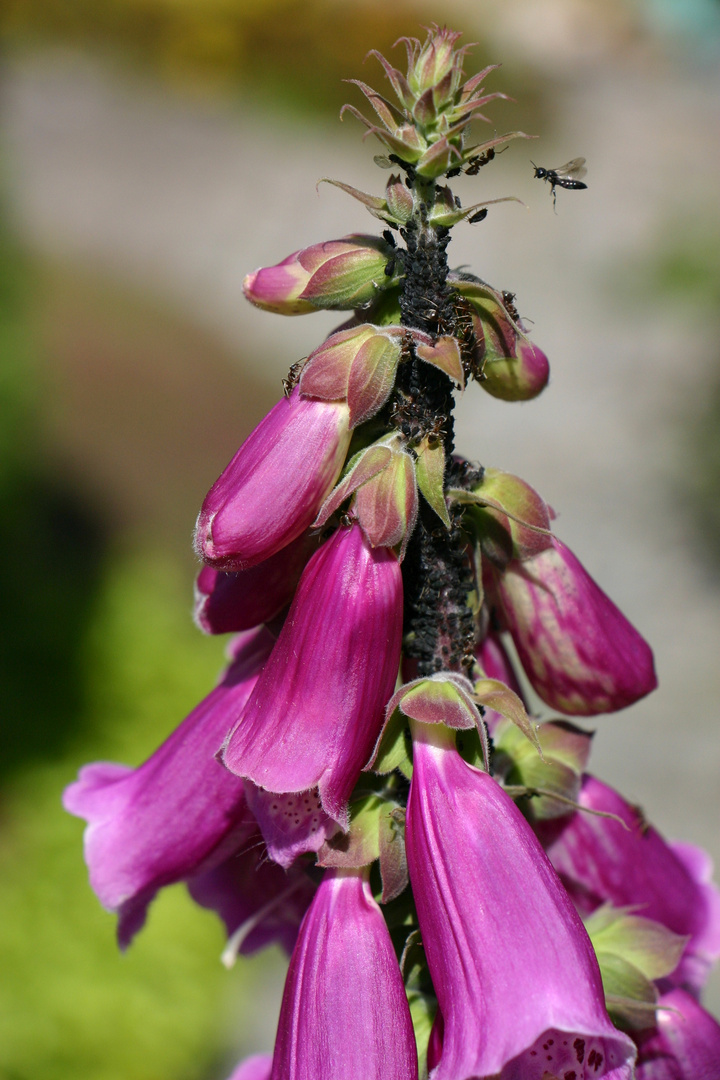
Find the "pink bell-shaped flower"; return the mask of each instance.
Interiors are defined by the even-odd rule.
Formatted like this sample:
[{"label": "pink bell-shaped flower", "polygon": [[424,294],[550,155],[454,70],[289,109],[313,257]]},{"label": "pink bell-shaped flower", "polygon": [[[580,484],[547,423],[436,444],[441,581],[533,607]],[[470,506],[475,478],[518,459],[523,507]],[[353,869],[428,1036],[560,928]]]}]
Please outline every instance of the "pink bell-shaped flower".
[{"label": "pink bell-shaped flower", "polygon": [[299,537],[310,525],[341,472],[350,440],[348,405],[344,402],[328,402],[302,397],[297,389],[287,398],[283,398],[261,422],[246,440],[206,496],[196,525],[195,544],[198,556],[217,569],[237,571],[247,569],[267,559]]},{"label": "pink bell-shaped flower", "polygon": [[253,628],[272,619],[290,602],[305,564],[318,545],[317,538],[308,533],[304,533],[270,558],[248,569],[235,572],[224,572],[207,565],[202,568],[196,580],[194,618],[199,628],[209,634],[235,633]]},{"label": "pink bell-shaped flower", "polygon": [[536,692],[550,707],[571,715],[590,715],[623,709],[652,691],[657,685],[651,650],[643,638],[594,581],[571,551],[554,538],[550,547],[525,560],[514,559],[496,578],[496,589],[502,618],[513,639],[525,671]]},{"label": "pink bell-shaped flower", "polygon": [[305,792],[318,787],[323,810],[345,828],[347,824],[347,801],[363,767],[367,763],[381,726],[384,708],[393,691],[400,659],[403,596],[401,570],[395,554],[387,548],[371,548],[358,525],[339,529],[310,560],[304,571],[288,615],[271,656],[223,750],[223,760],[228,769],[273,793]]},{"label": "pink bell-shaped flower", "polygon": [[442,726],[411,722],[414,752],[406,835],[408,865],[424,947],[443,1022],[442,1052],[430,1080],[472,1080],[489,1077],[505,1080],[542,1080],[548,1075],[566,1078],[572,1071],[576,1080],[631,1080],[635,1049],[630,1039],[612,1026],[605,1009],[602,982],[592,945],[572,903],[523,815],[491,776],[467,764],[454,747],[454,735]]},{"label": "pink bell-shaped flower", "polygon": [[243,847],[257,826],[247,807],[242,781],[222,768],[215,759],[216,752],[239,709],[245,705],[274,643],[268,631],[261,629],[242,635],[234,644],[234,659],[219,685],[195,709],[147,761],[136,769],[118,764],[102,762],[86,765],[64,794],[64,808],[89,822],[85,834],[85,856],[92,886],[103,906],[118,914],[118,941],[124,949],[145,922],[147,907],[160,888],[206,871]]},{"label": "pink bell-shaped flower", "polygon": [[215,911],[225,924],[229,941],[222,958],[229,966],[238,954],[249,955],[277,941],[289,954],[293,949],[301,922],[315,892],[315,885],[305,873],[303,865],[298,863],[288,873],[267,858],[267,852],[260,832],[257,828],[248,838],[241,849],[231,854],[221,863],[187,880],[188,889],[193,899],[201,906]]},{"label": "pink bell-shaped flower", "polygon": [[405,990],[387,926],[362,869],[327,871],[302,924],[285,985],[270,1080],[418,1080],[417,1053]]}]

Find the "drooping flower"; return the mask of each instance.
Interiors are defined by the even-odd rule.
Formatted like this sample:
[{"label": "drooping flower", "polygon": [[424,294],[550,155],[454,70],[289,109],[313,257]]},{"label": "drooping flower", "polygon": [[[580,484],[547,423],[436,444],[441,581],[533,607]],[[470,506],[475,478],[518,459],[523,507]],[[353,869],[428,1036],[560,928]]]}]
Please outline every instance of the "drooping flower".
[{"label": "drooping flower", "polygon": [[229,855],[223,862],[188,879],[188,891],[200,906],[214,910],[225,924],[229,940],[223,959],[230,962],[239,954],[248,955],[274,942],[281,944],[289,954],[293,949],[301,922],[315,892],[315,887],[299,862],[286,872],[274,862],[269,861],[261,832],[256,828],[239,850]]},{"label": "drooping flower", "polygon": [[279,793],[305,792],[318,787],[323,810],[345,828],[347,824],[347,800],[363,766],[367,762],[381,726],[384,707],[393,690],[399,664],[402,626],[402,577],[396,556],[388,548],[371,548],[358,525],[338,530],[313,556],[304,571],[286,621],[263,673],[224,749],[223,760],[228,769],[269,791]]},{"label": "drooping flower", "polygon": [[360,870],[327,870],[303,923],[291,960],[281,1008],[271,1076],[272,1080],[417,1080],[417,1054],[404,986],[386,923],[371,891],[366,875]]},{"label": "drooping flower", "polygon": [[594,777],[586,776],[578,800],[582,807],[619,817],[627,827],[610,818],[579,812],[539,828],[549,857],[581,913],[588,914],[607,901],[620,908],[628,906],[637,907],[638,913],[689,939],[680,963],[669,979],[671,983],[697,994],[702,989],[712,964],[720,955],[720,892],[711,881],[712,865],[707,854],[689,844],[669,844],[614,790]]},{"label": "drooping flower", "polygon": [[194,616],[196,624],[207,634],[235,633],[253,628],[272,619],[290,602],[303,569],[312,553],[317,549],[317,538],[309,533],[304,533],[270,558],[248,569],[235,572],[224,572],[207,565],[202,568],[196,580]]},{"label": "drooping flower", "polygon": [[275,266],[261,268],[246,276],[242,286],[246,297],[256,306],[268,311],[286,315],[306,314],[322,308],[347,310],[361,307],[374,299],[379,290],[391,283],[384,270],[394,251],[386,241],[374,236],[355,234],[336,240],[326,241],[295,252]]},{"label": "drooping flower", "polygon": [[302,397],[297,389],[278,403],[248,437],[206,496],[196,526],[195,544],[198,555],[219,570],[244,570],[268,559],[305,532],[340,474],[350,441],[348,406],[345,402],[328,402]]},{"label": "drooping flower", "polygon": [[160,888],[191,877],[212,868],[243,847],[257,827],[247,808],[242,781],[222,768],[215,759],[216,752],[239,710],[244,707],[275,642],[264,628],[243,634],[234,644],[234,658],[220,683],[195,709],[147,761],[137,769],[104,761],[85,766],[64,794],[64,808],[89,822],[85,834],[85,856],[93,888],[104,907],[118,914],[118,941],[125,948],[145,922],[147,907]]},{"label": "drooping flower", "polygon": [[500,1077],[504,1080],[541,1080],[545,1075],[566,1076],[574,1070],[574,1080],[630,1080],[635,1051],[630,1039],[613,1027],[606,1013],[600,973],[590,940],[565,890],[520,811],[491,776],[465,763],[454,747],[454,736],[441,726],[412,722],[414,753],[406,836],[408,864],[424,947],[444,1027],[440,1060],[431,1075],[432,1080],[473,1080],[477,1077]]},{"label": "drooping flower", "polygon": [[720,1074],[720,1024],[688,994],[680,989],[675,989],[660,997],[656,1026],[636,1035],[639,1054],[635,1080],[716,1080]]},{"label": "drooping flower", "polygon": [[657,685],[651,650],[643,638],[594,581],[571,551],[554,537],[550,546],[525,560],[514,559],[495,578],[496,595],[504,627],[510,632],[527,676],[539,696],[551,707],[570,715],[590,715],[623,709],[652,691]]}]

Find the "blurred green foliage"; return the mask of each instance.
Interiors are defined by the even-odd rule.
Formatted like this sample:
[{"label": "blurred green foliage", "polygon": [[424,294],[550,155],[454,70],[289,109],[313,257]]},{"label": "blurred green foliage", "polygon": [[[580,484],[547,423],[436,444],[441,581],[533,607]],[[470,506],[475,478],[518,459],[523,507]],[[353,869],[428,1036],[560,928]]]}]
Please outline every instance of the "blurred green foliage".
[{"label": "blurred green foliage", "polygon": [[31,765],[4,787],[0,839],[0,967],[5,974],[0,987],[0,1075],[9,1080],[135,1080],[193,1080],[223,1073],[218,1061],[227,1055],[223,999],[232,984],[238,998],[238,1027],[248,995],[245,961],[231,976],[218,963],[224,937],[215,916],[194,907],[182,887],[166,890],[151,907],[148,923],[124,957],[119,954],[114,943],[114,917],[102,911],[88,885],[81,854],[82,823],[61,811],[61,791],[90,756],[139,764],[213,685],[222,660],[221,642],[202,638],[188,619],[187,583],[165,555],[144,553],[114,561],[103,582],[82,651],[87,683],[87,708],[94,724],[91,737],[76,740],[66,756],[52,765]]},{"label": "blurred green foliage", "polygon": [[340,80],[361,75],[364,56],[371,47],[387,48],[418,21],[418,4],[402,0],[390,6],[366,0],[341,5],[327,0],[106,0],[100,5],[91,0],[8,0],[2,20],[5,35],[13,41],[65,41],[75,47],[99,47],[155,71],[165,81],[202,92],[225,91],[236,86],[251,89],[255,99],[281,99],[285,106],[316,108],[342,104],[347,93]]},{"label": "blurred green foliage", "polygon": [[39,347],[35,326],[37,279],[31,263],[17,243],[0,206],[0,462],[0,516],[11,555],[0,562],[0,680],[4,701],[0,714],[0,739],[3,749],[0,765],[0,780],[29,757],[46,758],[60,751],[82,716],[81,674],[78,664],[77,643],[88,617],[102,564],[104,544],[102,526],[76,495],[49,475],[44,464],[39,417]]}]

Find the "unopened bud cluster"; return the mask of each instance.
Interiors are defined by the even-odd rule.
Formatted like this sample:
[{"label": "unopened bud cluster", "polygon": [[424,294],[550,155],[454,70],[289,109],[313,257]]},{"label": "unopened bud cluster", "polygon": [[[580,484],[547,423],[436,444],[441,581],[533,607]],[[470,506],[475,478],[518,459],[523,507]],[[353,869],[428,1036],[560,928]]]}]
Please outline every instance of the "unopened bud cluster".
[{"label": "unopened bud cluster", "polygon": [[[474,176],[517,131],[472,144],[469,127],[498,94],[482,90],[488,69],[465,81],[456,34],[433,27],[424,43],[408,38],[406,74],[379,55],[394,101],[358,81],[375,117],[346,106],[384,146],[377,163],[392,171],[380,197],[337,183],[383,223],[383,236],[353,235],[321,242],[247,276],[244,294],[257,307],[289,316],[331,309],[349,313],[348,320],[289,371],[285,395],[248,438],[209,491],[197,520],[196,620],[205,633],[234,633],[222,681],[143,766],[89,765],[65,794],[66,807],[87,820],[86,853],[92,885],[105,906],[118,913],[121,946],[139,930],[158,889],[183,880],[198,904],[215,909],[228,927],[227,961],[279,940],[291,954],[274,1053],[242,1062],[233,1080],[570,1080],[713,1080],[720,1057],[720,1028],[697,1002],[711,963],[720,953],[720,899],[701,851],[665,842],[622,797],[586,772],[592,737],[565,718],[617,712],[655,688],[650,647],[553,531],[554,512],[527,482],[498,468],[470,463],[454,453],[453,400],[473,382],[507,402],[531,400],[548,384],[548,358],[528,337],[511,295],[447,264],[451,227],[484,217],[488,203],[464,209],[445,182],[462,170]],[[558,716],[532,717],[510,655],[512,647],[535,694]]]}]

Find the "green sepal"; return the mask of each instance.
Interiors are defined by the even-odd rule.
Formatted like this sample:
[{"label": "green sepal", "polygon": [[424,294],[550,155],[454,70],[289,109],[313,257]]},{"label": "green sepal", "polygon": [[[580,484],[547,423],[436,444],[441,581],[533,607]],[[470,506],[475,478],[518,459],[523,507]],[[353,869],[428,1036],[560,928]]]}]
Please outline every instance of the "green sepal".
[{"label": "green sepal", "polygon": [[519,695],[499,680],[484,677],[477,680],[474,685],[476,700],[483,706],[500,713],[503,717],[512,722],[541,756],[543,752],[537,733],[537,725],[531,720]]},{"label": "green sepal", "polygon": [[585,920],[585,926],[596,953],[601,972],[608,1011],[616,1025],[628,1030],[640,1030],[649,1026],[654,1022],[653,1014],[658,995],[653,981],[667,976],[677,967],[689,938],[675,934],[662,924],[633,913],[632,908],[616,908],[606,903]]},{"label": "green sepal", "polygon": [[384,198],[368,194],[350,185],[340,181],[324,177],[317,181],[316,187],[321,183],[327,183],[334,186],[361,202],[376,217],[384,219],[387,212],[387,204]]},{"label": "green sepal", "polygon": [[504,202],[513,201],[525,205],[520,198],[513,196],[507,196],[488,200],[464,208],[452,207],[444,201],[436,204],[429,215],[429,221],[437,226],[451,227],[467,219],[480,210],[492,205]]},{"label": "green sepal", "polygon": [[375,772],[384,775],[398,769],[410,780],[412,776],[412,745],[408,721],[399,708],[395,708],[387,721],[381,734],[369,767]]},{"label": "green sepal", "polygon": [[416,468],[417,483],[420,491],[428,503],[442,521],[446,528],[450,529],[451,523],[444,495],[445,454],[443,442],[439,440],[432,442],[427,435],[416,448],[417,457]]},{"label": "green sepal", "polygon": [[386,802],[376,795],[369,795],[350,804],[351,822],[347,833],[338,832],[323,844],[318,853],[318,865],[327,868],[358,868],[370,865],[380,857],[380,819],[387,806]]},{"label": "green sepal", "polygon": [[465,761],[469,764],[484,771],[486,770],[483,747],[479,731],[468,729],[457,732],[456,741],[456,748]]},{"label": "green sepal", "polygon": [[454,729],[468,729],[477,728],[481,721],[480,713],[470,697],[447,678],[429,677],[418,681],[414,684],[408,684],[409,688],[403,691],[398,701],[399,707],[406,716],[423,724],[441,724]]},{"label": "green sepal", "polygon": [[416,1041],[418,1056],[418,1075],[424,1078],[427,1074],[427,1053],[429,1040],[437,1010],[437,999],[432,995],[423,993],[419,990],[412,989],[407,992],[408,1002]]},{"label": "green sepal", "polygon": [[452,336],[446,335],[438,338],[431,344],[420,343],[416,345],[416,353],[421,360],[434,366],[440,370],[456,383],[460,389],[464,389],[465,383],[465,378],[459,344],[456,338]]},{"label": "green sepal", "polygon": [[617,954],[600,951],[596,953],[600,968],[607,1010],[614,1024],[624,1030],[641,1030],[654,1024],[654,1013],[658,996],[655,986],[632,964]]},{"label": "green sepal", "polygon": [[382,881],[381,903],[385,904],[393,900],[401,894],[407,886],[409,881],[405,845],[405,809],[397,804],[386,802],[378,822],[379,852],[380,870]]},{"label": "green sepal", "polygon": [[357,453],[348,464],[343,477],[324,502],[313,524],[314,529],[322,527],[340,506],[347,499],[362,485],[366,483],[386,468],[393,458],[392,450],[388,446],[381,443],[375,443]]},{"label": "green sepal", "polygon": [[550,722],[537,725],[536,732],[543,754],[543,760],[517,728],[506,721],[497,726],[495,733],[495,767],[509,787],[519,786],[535,795],[525,808],[528,816],[535,820],[541,820],[564,816],[572,811],[579,795],[581,781],[588,759],[592,735],[564,721]]},{"label": "green sepal", "polygon": [[585,920],[586,928],[596,950],[616,953],[631,963],[647,978],[653,980],[662,978],[674,971],[678,964],[689,937],[676,934],[660,923],[637,914],[628,908],[615,908],[611,905],[604,905]]},{"label": "green sepal", "polygon": [[384,405],[393,389],[402,346],[399,335],[391,335],[387,332],[372,334],[362,343],[352,359],[349,371],[347,398],[350,415],[350,429],[354,428],[375,414]]},{"label": "green sepal", "polygon": [[399,286],[395,285],[377,294],[369,306],[358,309],[356,316],[359,322],[369,321],[378,326],[400,325],[402,315],[399,302],[401,291]]},{"label": "green sepal", "polygon": [[550,529],[550,513],[546,503],[530,485],[514,475],[496,469],[488,468],[484,472],[482,481],[471,491],[463,489],[450,489],[447,494],[449,498],[458,503],[474,505],[485,509],[485,518],[471,514],[470,521],[479,531],[478,538],[482,544],[483,523],[489,530],[490,547],[496,549],[498,560],[504,556],[502,537],[497,528],[489,525],[488,519],[494,519],[499,527],[508,534],[512,558],[527,559],[550,547],[554,537]]},{"label": "green sepal", "polygon": [[[513,544],[509,529],[500,517],[488,508],[475,504],[466,505],[463,520],[464,526],[470,530],[482,555],[487,557],[494,565],[503,569],[511,559],[513,554]],[[448,498],[452,493],[448,492]]]}]

